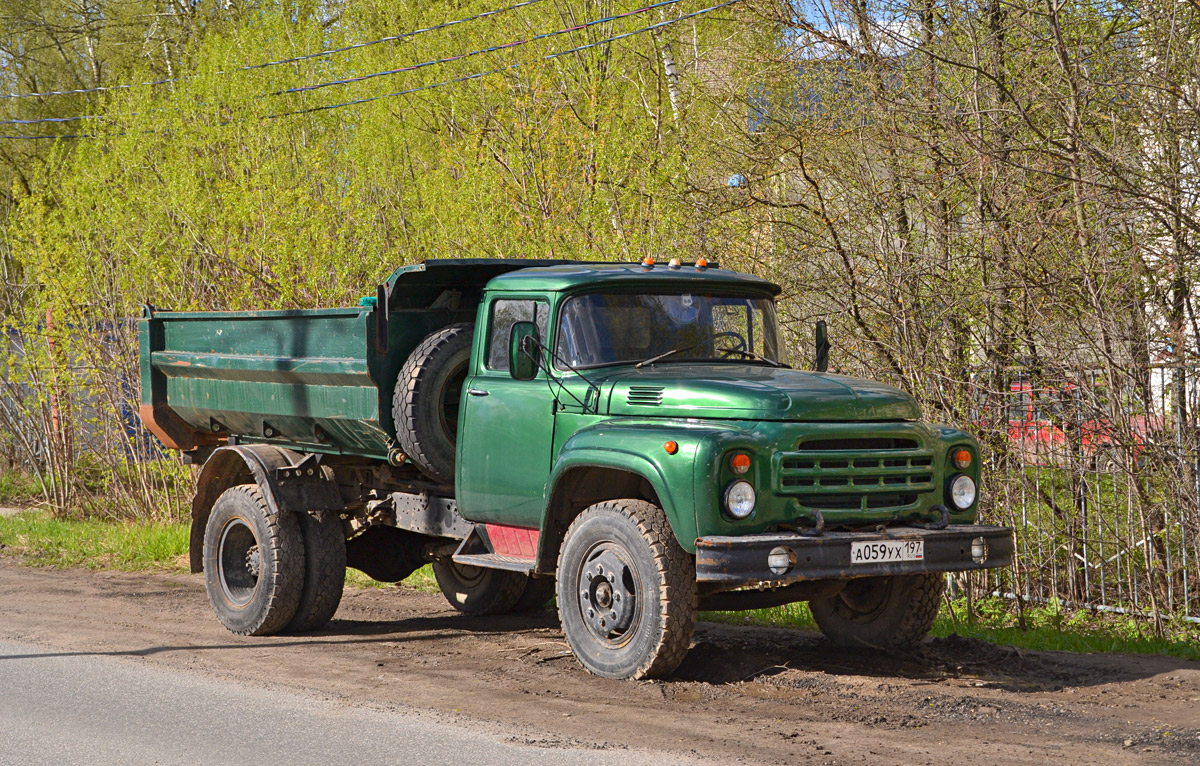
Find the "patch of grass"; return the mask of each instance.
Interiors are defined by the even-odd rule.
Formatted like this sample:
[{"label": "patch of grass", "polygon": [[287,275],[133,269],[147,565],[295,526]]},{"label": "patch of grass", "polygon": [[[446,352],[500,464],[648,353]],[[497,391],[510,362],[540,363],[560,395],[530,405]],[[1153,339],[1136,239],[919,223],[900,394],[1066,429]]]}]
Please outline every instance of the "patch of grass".
[{"label": "patch of grass", "polygon": [[[426,565],[412,574],[401,583],[405,586],[425,593],[436,593],[440,592],[430,565]],[[382,589],[394,587],[394,583],[382,582],[378,581],[355,569],[347,568],[345,583],[349,586],[363,588],[377,588]]]},{"label": "patch of grass", "polygon": [[43,488],[41,482],[34,475],[16,471],[1,471],[0,476],[0,504],[14,505],[19,507],[28,505],[41,499],[43,495]]},{"label": "patch of grass", "polygon": [[187,568],[188,528],[185,524],[149,522],[134,523],[90,520],[65,520],[53,518],[44,512],[31,511],[8,517],[0,517],[0,545],[5,548],[5,553],[19,554],[28,565],[58,568],[79,566],[93,569],[146,570],[181,570]]},{"label": "patch of grass", "polygon": [[[1161,654],[1200,662],[1200,626],[1180,621],[1167,623],[1163,636],[1156,636],[1151,622],[1142,618],[1081,610],[1071,611],[1051,606],[1025,609],[1023,629],[1013,602],[997,598],[988,598],[975,602],[973,614],[968,614],[965,598],[943,606],[931,632],[934,637],[946,637],[954,634],[998,644],[1033,650],[1091,653]],[[743,612],[706,612],[701,614],[702,619],[719,622],[812,630],[819,630],[806,603],[796,603],[779,607]]]},{"label": "patch of grass", "polygon": [[1099,653],[1161,654],[1195,661],[1200,660],[1200,625],[1178,621],[1166,621],[1162,635],[1156,635],[1152,621],[1134,616],[1081,610],[1070,610],[1054,605],[1025,608],[1023,629],[1014,603],[1004,599],[990,597],[975,602],[972,614],[968,614],[966,601],[961,598],[942,608],[932,634],[941,637],[956,634],[1025,649]]}]

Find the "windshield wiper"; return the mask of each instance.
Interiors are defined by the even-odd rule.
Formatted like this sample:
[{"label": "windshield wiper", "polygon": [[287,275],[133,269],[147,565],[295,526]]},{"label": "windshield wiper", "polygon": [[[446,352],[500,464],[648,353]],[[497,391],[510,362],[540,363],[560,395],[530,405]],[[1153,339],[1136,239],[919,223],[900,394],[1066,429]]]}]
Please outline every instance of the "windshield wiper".
[{"label": "windshield wiper", "polygon": [[673,349],[642,361],[634,365],[634,369],[639,369],[645,365],[652,364],[672,355],[693,349],[710,341],[713,336],[709,336],[699,341],[689,345]]},{"label": "windshield wiper", "polygon": [[747,350],[731,348],[724,348],[718,350],[728,353],[735,353],[762,361],[777,368],[790,368],[789,365],[768,358],[762,355]]},{"label": "windshield wiper", "polygon": [[[718,331],[692,344],[676,348],[642,361],[634,365],[635,370],[654,363],[672,355],[690,350],[723,336],[734,335],[744,344],[745,342],[738,333],[727,331]],[[745,349],[733,348],[716,349],[723,353],[736,353],[763,361],[776,367],[786,367],[788,366]]]}]

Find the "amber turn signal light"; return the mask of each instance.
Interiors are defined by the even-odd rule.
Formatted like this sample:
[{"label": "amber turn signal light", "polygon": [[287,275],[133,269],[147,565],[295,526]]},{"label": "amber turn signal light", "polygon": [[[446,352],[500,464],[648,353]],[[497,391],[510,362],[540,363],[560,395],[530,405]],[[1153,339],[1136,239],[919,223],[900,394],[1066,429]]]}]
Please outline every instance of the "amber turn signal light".
[{"label": "amber turn signal light", "polygon": [[677,442],[673,441],[668,441],[664,443],[664,448],[667,453],[673,455],[677,453],[679,448]]},{"label": "amber turn signal light", "polygon": [[747,473],[751,465],[751,459],[746,453],[738,453],[733,455],[730,461],[731,470],[737,475],[743,475]]},{"label": "amber turn signal light", "polygon": [[969,450],[963,449],[958,449],[953,454],[953,462],[956,468],[961,469],[968,468],[972,462],[972,456]]}]

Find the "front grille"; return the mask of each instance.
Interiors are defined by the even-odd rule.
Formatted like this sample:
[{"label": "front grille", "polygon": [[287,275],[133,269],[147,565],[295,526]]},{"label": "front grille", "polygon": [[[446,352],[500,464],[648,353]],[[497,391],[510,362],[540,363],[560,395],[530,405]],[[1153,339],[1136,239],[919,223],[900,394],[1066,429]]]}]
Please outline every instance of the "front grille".
[{"label": "front grille", "polygon": [[934,490],[933,451],[920,448],[916,440],[909,438],[849,438],[845,439],[815,439],[801,442],[796,451],[777,454],[778,490],[780,494],[796,497],[802,506],[824,510],[857,510],[902,508],[916,504],[919,494]]},{"label": "front grille", "polygon": [[657,406],[661,404],[664,388],[659,386],[639,386],[635,385],[630,387],[627,399],[628,405]]},{"label": "front grille", "polygon": [[915,493],[892,494],[868,494],[864,496],[819,494],[805,496],[802,503],[805,507],[814,508],[824,511],[829,510],[863,510],[865,501],[865,508],[869,510],[907,507],[916,503],[920,496]]}]

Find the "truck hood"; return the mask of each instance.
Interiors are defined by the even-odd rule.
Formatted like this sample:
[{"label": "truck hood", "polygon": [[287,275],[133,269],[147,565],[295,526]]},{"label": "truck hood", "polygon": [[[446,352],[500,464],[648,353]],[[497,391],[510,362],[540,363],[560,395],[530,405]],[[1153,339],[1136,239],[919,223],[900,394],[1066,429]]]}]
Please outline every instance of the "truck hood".
[{"label": "truck hood", "polygon": [[609,414],[616,415],[810,421],[887,421],[920,419],[920,408],[913,398],[897,388],[876,382],[830,374],[743,364],[682,364],[674,363],[612,373],[601,385],[603,402],[607,402]]}]

